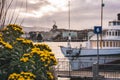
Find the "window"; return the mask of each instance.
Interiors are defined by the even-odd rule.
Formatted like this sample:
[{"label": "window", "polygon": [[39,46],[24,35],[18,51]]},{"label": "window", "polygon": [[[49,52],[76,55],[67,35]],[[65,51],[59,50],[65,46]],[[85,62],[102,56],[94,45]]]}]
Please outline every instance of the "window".
[{"label": "window", "polygon": [[118,36],[120,36],[120,31],[118,31]]},{"label": "window", "polygon": [[120,42],[118,42],[119,46],[117,47],[120,47]]},{"label": "window", "polygon": [[115,41],[113,44],[114,48],[116,45]]},{"label": "window", "polygon": [[105,47],[105,41],[103,41],[103,47]]},{"label": "window", "polygon": [[117,25],[116,24],[116,22],[113,22],[113,26]]},{"label": "window", "polygon": [[107,31],[107,37],[109,35]]},{"label": "window", "polygon": [[114,32],[112,32],[112,36],[114,36]]},{"label": "window", "polygon": [[117,22],[117,25],[120,25],[120,22]]},{"label": "window", "polygon": [[110,41],[110,47],[112,47],[112,41]]},{"label": "window", "polygon": [[118,32],[116,30],[115,35],[116,36],[118,36]]},{"label": "window", "polygon": [[117,40],[115,43],[115,47],[117,47]]},{"label": "window", "polygon": [[110,21],[109,24],[110,27],[112,25]]},{"label": "window", "polygon": [[110,37],[111,36],[111,32],[109,32]]},{"label": "window", "polygon": [[107,40],[106,45],[106,47],[109,47],[109,42]]},{"label": "window", "polygon": [[117,45],[118,48],[119,46],[119,42],[118,40],[116,45]]}]

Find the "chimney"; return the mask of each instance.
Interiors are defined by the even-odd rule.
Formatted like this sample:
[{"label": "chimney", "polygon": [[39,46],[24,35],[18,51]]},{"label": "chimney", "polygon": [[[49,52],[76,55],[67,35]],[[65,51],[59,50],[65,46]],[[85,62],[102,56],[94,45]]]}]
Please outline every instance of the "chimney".
[{"label": "chimney", "polygon": [[120,13],[118,13],[118,14],[117,17],[118,15],[118,20],[120,20]]}]

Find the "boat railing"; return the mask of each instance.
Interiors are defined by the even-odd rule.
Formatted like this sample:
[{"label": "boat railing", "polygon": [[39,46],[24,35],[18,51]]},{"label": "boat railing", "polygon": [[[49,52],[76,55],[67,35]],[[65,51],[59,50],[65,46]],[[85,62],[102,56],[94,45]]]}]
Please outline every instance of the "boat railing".
[{"label": "boat railing", "polygon": [[[88,66],[90,65],[93,65],[93,62],[89,61],[85,59],[84,58],[84,62],[80,62],[82,61],[80,59],[74,60],[72,61],[71,59],[71,61],[66,58],[59,58],[58,60],[57,58],[58,64],[56,66],[56,70],[59,71],[67,71],[72,70],[70,71],[75,70],[88,70],[88,71],[92,70],[92,66]],[[107,71],[111,72],[112,71],[116,71],[120,72],[120,62],[119,64],[120,60],[116,60],[116,62],[112,63],[99,64],[99,70],[102,71]],[[109,60],[113,60],[111,59],[113,58],[109,59]],[[76,68],[73,68],[74,67]]]},{"label": "boat railing", "polygon": [[[71,65],[71,61],[65,59],[65,61],[61,59],[58,59],[58,65],[56,65],[55,70],[57,76],[60,77],[79,77],[86,78],[84,77],[91,78],[90,80],[94,80],[92,78],[94,77],[95,71],[96,71],[94,66],[88,67],[86,66],[89,66],[90,63],[92,65],[94,63],[90,62],[85,62],[82,64],[83,63],[79,63],[79,69],[73,70]],[[118,62],[116,63],[101,64],[97,65],[99,66],[98,68],[98,72],[99,76],[100,76],[105,79],[99,79],[102,80],[120,80],[120,63]],[[77,65],[76,63],[78,63],[78,61],[74,61],[74,64]],[[84,65],[85,63],[87,65]],[[87,80],[89,79],[84,79]],[[84,66],[84,69],[83,67]]]},{"label": "boat railing", "polygon": [[[68,58],[57,58],[58,61],[69,61],[72,60],[72,58],[71,59],[70,58],[68,59]],[[106,60],[113,60],[112,56],[111,58],[110,57],[107,59],[107,57],[106,57]],[[74,59],[75,61],[80,61],[81,60],[81,58],[77,58],[77,60],[76,59]],[[90,60],[89,58],[87,59],[86,58],[84,59],[82,58],[82,60]],[[105,59],[100,58],[100,60],[105,60]],[[93,60],[96,60],[97,58]],[[70,59],[70,60],[69,59]]]}]

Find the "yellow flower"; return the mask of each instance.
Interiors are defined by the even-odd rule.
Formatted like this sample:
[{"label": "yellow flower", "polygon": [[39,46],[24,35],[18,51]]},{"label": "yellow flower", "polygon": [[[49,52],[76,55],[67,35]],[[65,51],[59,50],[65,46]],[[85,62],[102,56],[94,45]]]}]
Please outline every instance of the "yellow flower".
[{"label": "yellow flower", "polygon": [[9,78],[8,76],[8,80],[12,80],[10,79],[15,80],[17,79],[15,78],[17,78],[21,75],[14,73],[12,74],[10,74]]},{"label": "yellow flower", "polygon": [[10,77],[9,75],[8,80],[35,80],[36,76],[30,72],[22,72],[19,74],[15,74],[17,73],[10,74]]},{"label": "yellow flower", "polygon": [[6,43],[5,47],[11,49],[13,48],[10,44]]},{"label": "yellow flower", "polygon": [[33,42],[30,40],[23,40],[23,43],[27,44],[31,44]]},{"label": "yellow flower", "polygon": [[39,59],[43,62],[46,60],[43,58]]},{"label": "yellow flower", "polygon": [[2,37],[2,34],[0,32],[0,37]]},{"label": "yellow flower", "polygon": [[29,60],[28,57],[24,57],[26,58],[21,58],[20,61],[25,62],[27,62]]},{"label": "yellow flower", "polygon": [[29,78],[25,79],[28,80],[32,80]]},{"label": "yellow flower", "polygon": [[24,38],[17,38],[16,40],[20,41],[24,40]]},{"label": "yellow flower", "polygon": [[54,77],[53,77],[52,73],[48,72],[47,71],[48,78],[51,80],[53,80]]},{"label": "yellow flower", "polygon": [[17,79],[20,80],[25,80],[23,76],[21,76]]},{"label": "yellow flower", "polygon": [[49,66],[47,65],[49,64],[44,64],[45,67]]},{"label": "yellow flower", "polygon": [[31,57],[31,56],[28,52],[27,54],[23,54],[23,57]]},{"label": "yellow flower", "polygon": [[13,48],[11,44],[10,46],[10,44],[5,42],[2,40],[0,40],[0,42],[5,48],[12,49]]},{"label": "yellow flower", "polygon": [[24,78],[25,78],[29,79],[30,77],[35,78],[36,76],[30,72],[21,72],[20,74],[24,76]]}]

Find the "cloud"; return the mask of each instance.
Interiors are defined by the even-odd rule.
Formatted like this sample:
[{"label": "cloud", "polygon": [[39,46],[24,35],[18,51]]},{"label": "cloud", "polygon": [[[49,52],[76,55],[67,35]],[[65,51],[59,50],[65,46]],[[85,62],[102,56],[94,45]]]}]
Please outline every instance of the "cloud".
[{"label": "cloud", "polygon": [[[51,28],[54,23],[53,24],[53,20],[55,20],[59,28],[68,28],[68,0],[27,0],[27,7],[26,4],[26,0],[13,0],[18,2],[17,3],[16,5],[15,2],[14,2],[10,9],[9,13],[11,13],[7,16],[11,16],[9,15],[14,12],[15,9],[17,9],[14,17],[16,17],[19,13],[19,18],[18,22],[22,21],[23,17],[24,19],[25,17],[23,25],[26,26],[38,26],[47,27]],[[96,25],[100,25],[100,21],[101,7],[101,0],[71,0],[70,9],[71,29],[77,29],[92,28]],[[120,5],[119,6],[120,2],[119,0],[103,0],[105,4],[103,15],[104,14],[103,18],[104,20],[104,26],[107,26],[109,20],[117,19],[116,18],[116,14],[119,13]]]},{"label": "cloud", "polygon": [[20,15],[27,15],[24,17],[35,17],[35,18],[39,17],[40,19],[40,17],[52,15],[58,12],[62,11],[66,11],[67,7],[67,5],[66,7],[67,3],[66,0],[62,0],[58,1],[54,0],[37,0],[36,2],[32,0],[28,2],[27,7],[27,14],[25,11],[20,13],[22,14]]}]

